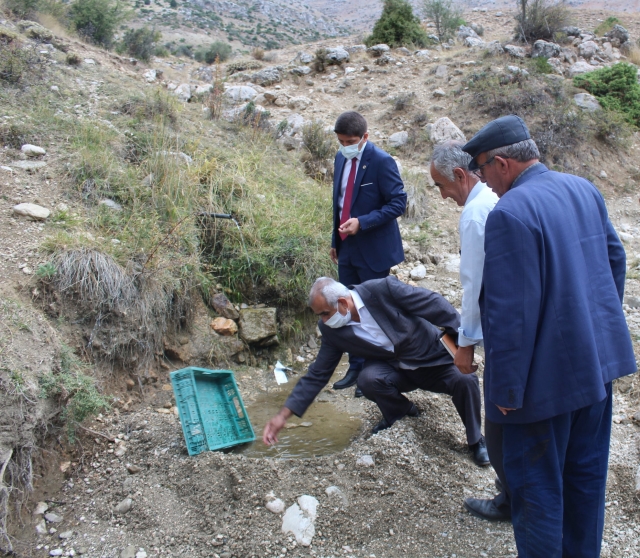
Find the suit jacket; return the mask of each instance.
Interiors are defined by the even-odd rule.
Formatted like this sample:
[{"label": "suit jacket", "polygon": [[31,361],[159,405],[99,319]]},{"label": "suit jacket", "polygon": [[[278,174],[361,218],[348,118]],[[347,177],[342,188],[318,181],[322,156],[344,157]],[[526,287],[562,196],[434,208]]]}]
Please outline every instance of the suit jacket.
[{"label": "suit jacket", "polygon": [[[492,421],[506,423],[531,423],[581,408],[600,401],[606,396],[605,384],[636,370],[633,348],[621,305],[626,271],[625,252],[611,223],[601,193],[589,182],[576,176],[549,171],[544,165],[538,164],[519,177],[489,215],[485,230],[485,259],[482,291],[480,299],[486,358],[484,377],[486,415]],[[495,406],[518,409],[504,416]]]},{"label": "suit jacket", "polygon": [[[396,219],[405,213],[407,195],[395,161],[391,156],[368,141],[364,149],[355,179],[351,205],[351,216],[359,219],[360,231],[353,237],[363,257],[371,269],[377,272],[384,271],[404,260],[404,254],[398,225]],[[341,216],[338,207],[342,176],[346,160],[339,151],[334,164],[333,222],[332,246],[339,254],[342,242],[338,231]]]},{"label": "suit jacket", "polygon": [[327,383],[345,352],[370,360],[387,361],[397,369],[400,362],[411,367],[426,367],[452,363],[452,358],[439,341],[443,334],[439,327],[443,327],[445,331],[456,338],[460,320],[459,314],[448,301],[438,294],[426,289],[408,286],[394,277],[389,277],[382,279],[374,279],[352,287],[361,297],[370,314],[394,345],[394,353],[358,338],[349,325],[334,329],[327,326],[320,320],[318,325],[322,334],[322,344],[316,360],[309,366],[307,374],[301,378],[284,405],[298,416],[302,415]]}]

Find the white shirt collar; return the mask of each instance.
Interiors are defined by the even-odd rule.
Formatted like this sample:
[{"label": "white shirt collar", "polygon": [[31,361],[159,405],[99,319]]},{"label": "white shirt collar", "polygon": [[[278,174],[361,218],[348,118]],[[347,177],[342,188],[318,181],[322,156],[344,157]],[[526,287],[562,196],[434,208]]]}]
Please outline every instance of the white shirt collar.
[{"label": "white shirt collar", "polygon": [[465,206],[467,206],[480,192],[486,185],[483,181],[478,181],[474,186],[470,192],[465,202]]}]

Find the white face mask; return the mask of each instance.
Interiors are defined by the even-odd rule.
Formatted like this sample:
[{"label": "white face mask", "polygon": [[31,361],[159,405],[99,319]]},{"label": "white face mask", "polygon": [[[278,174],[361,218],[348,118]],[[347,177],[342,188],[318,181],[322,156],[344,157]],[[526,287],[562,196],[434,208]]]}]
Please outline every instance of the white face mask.
[{"label": "white face mask", "polygon": [[351,320],[351,312],[347,309],[346,315],[341,315],[338,309],[334,315],[325,322],[325,326],[326,325],[331,328],[339,328],[344,326],[348,324]]},{"label": "white face mask", "polygon": [[358,144],[350,145],[346,146],[340,145],[339,151],[346,159],[350,160],[357,156],[360,150],[360,142],[356,143]]}]

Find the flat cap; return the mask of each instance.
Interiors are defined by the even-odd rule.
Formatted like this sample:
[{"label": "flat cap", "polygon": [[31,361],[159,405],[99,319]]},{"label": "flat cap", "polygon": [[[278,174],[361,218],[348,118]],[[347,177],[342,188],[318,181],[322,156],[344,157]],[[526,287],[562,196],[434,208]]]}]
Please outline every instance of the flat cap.
[{"label": "flat cap", "polygon": [[468,142],[461,149],[472,156],[472,160],[469,165],[469,171],[477,170],[478,166],[475,158],[480,154],[497,148],[514,144],[531,138],[528,128],[524,122],[520,117],[513,115],[503,117],[499,118],[487,124]]}]

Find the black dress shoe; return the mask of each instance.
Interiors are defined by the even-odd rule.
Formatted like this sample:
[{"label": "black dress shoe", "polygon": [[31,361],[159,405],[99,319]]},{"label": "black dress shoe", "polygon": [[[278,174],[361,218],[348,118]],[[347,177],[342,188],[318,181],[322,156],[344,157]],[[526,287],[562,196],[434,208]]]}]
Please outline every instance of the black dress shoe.
[{"label": "black dress shoe", "polygon": [[387,429],[391,427],[391,423],[390,425],[384,418],[372,429],[371,434],[376,434],[381,431]]},{"label": "black dress shoe", "polygon": [[356,388],[354,395],[355,398],[359,398],[364,397],[364,395],[360,388]]},{"label": "black dress shoe", "polygon": [[333,384],[333,389],[337,390],[344,389],[351,387],[356,384],[357,380],[360,370],[349,368],[344,378]]},{"label": "black dress shoe", "polygon": [[408,412],[407,415],[411,417],[417,417],[420,415],[420,411],[415,404],[412,404],[412,406]]},{"label": "black dress shoe", "polygon": [[464,500],[464,507],[473,515],[478,518],[490,521],[511,521],[511,516],[510,512],[504,511],[497,507],[492,499],[482,499],[468,498]]},{"label": "black dress shoe", "polygon": [[471,445],[470,448],[473,453],[473,458],[476,465],[483,467],[490,464],[488,453],[486,447],[486,443],[483,435],[480,440],[475,444]]}]

